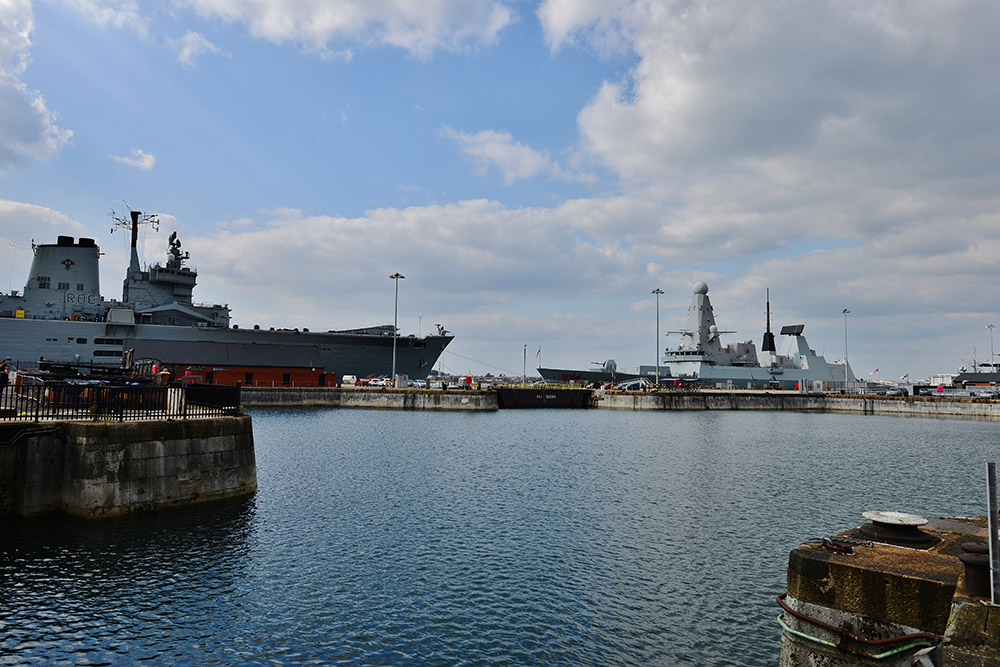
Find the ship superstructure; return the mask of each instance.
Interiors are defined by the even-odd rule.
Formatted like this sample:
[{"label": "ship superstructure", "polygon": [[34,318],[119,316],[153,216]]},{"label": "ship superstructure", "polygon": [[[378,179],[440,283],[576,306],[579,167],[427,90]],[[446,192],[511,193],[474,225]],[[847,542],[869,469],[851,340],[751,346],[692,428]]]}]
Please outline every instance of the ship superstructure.
[{"label": "ship superstructure", "polygon": [[183,369],[205,370],[199,377],[206,381],[235,374],[250,384],[256,370],[258,380],[266,368],[281,383],[288,384],[294,376],[301,379],[294,384],[324,384],[326,375],[362,377],[391,374],[393,342],[395,337],[397,373],[424,379],[453,337],[439,325],[436,335],[396,337],[393,325],[338,331],[312,332],[306,329],[242,329],[231,325],[228,305],[193,303],[198,272],[184,264],[189,258],[175,232],[169,238],[166,261],[142,269],[136,247],[138,225],[156,223],[155,217],[131,210],[128,218],[118,219],[119,226],[131,231],[131,255],[120,301],[102,298],[99,279],[99,248],[94,239],[59,236],[55,244],[33,245],[34,257],[23,292],[0,293],[0,358],[9,357],[22,368],[36,367],[43,361],[89,366],[118,367],[130,350],[135,358],[148,358]]},{"label": "ship superstructure", "polygon": [[[668,348],[663,352],[662,363],[658,370],[653,365],[639,366],[637,375],[651,379],[657,375],[661,385],[737,389],[813,389],[828,390],[858,381],[846,361],[830,362],[810,348],[803,334],[804,325],[798,324],[781,327],[781,342],[777,346],[771,327],[769,289],[767,293],[767,314],[766,327],[760,352],[752,340],[726,344],[722,340],[722,335],[736,332],[721,330],[717,325],[706,282],[695,283],[684,329],[667,333],[682,337],[676,348]],[[539,373],[548,381],[583,383],[592,382],[593,372],[538,368]]]},{"label": "ship superstructure", "polygon": [[845,362],[830,362],[810,348],[803,334],[804,325],[798,324],[782,327],[780,332],[783,337],[777,348],[771,331],[769,291],[767,299],[767,322],[761,350],[757,351],[752,340],[723,345],[720,335],[734,332],[721,331],[717,326],[706,283],[699,281],[693,287],[693,293],[685,329],[673,333],[681,335],[681,342],[676,349],[666,349],[662,362],[669,368],[670,377],[683,380],[698,380],[702,385],[730,388],[751,388],[778,387],[788,389],[804,388],[815,383],[827,385],[858,381],[848,367],[845,375]]}]

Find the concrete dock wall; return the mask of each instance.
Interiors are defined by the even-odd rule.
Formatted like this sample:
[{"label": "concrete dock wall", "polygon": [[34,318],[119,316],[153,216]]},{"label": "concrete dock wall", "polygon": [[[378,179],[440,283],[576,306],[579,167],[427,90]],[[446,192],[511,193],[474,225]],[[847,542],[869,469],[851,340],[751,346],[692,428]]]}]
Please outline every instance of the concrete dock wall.
[{"label": "concrete dock wall", "polygon": [[248,494],[257,487],[251,418],[247,416],[225,418],[113,423],[82,422],[0,423],[0,516],[31,516],[49,512],[61,512],[90,519]]},{"label": "concrete dock wall", "polygon": [[394,389],[384,388],[374,389],[322,387],[242,387],[241,399],[243,406],[312,406],[374,408],[420,410],[492,411],[498,410],[496,391],[457,390],[453,391],[418,389]]},{"label": "concrete dock wall", "polygon": [[774,410],[832,412],[849,412],[867,414],[938,417],[951,416],[986,418],[1000,418],[1000,402],[979,399],[947,400],[931,397],[897,397],[845,396],[775,392],[735,392],[709,390],[689,393],[644,393],[636,392],[609,393],[595,392],[594,405],[598,408],[628,410]]}]

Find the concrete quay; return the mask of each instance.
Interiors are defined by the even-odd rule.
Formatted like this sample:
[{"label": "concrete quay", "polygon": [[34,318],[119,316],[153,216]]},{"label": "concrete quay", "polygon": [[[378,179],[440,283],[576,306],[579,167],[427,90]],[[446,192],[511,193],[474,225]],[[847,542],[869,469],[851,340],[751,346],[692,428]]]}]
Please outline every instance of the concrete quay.
[{"label": "concrete quay", "polygon": [[604,409],[635,410],[764,410],[787,411],[839,412],[882,415],[940,417],[947,416],[1000,419],[1000,401],[968,398],[958,399],[946,399],[934,397],[890,397],[871,395],[808,394],[791,391],[715,390],[708,389],[695,392],[594,392],[593,407]]},{"label": "concrete quay", "polygon": [[178,420],[159,419],[128,422],[54,421],[0,423],[0,516],[28,517],[56,511],[83,518],[98,518],[245,495],[255,492],[257,484],[251,417],[244,416]]},{"label": "concrete quay", "polygon": [[300,406],[368,408],[451,411],[496,411],[498,407],[496,392],[491,390],[461,390],[334,387],[243,387],[241,393],[242,406]]},{"label": "concrete quay", "polygon": [[879,665],[890,667],[982,667],[1000,664],[1000,608],[988,603],[988,564],[975,568],[964,565],[959,556],[967,556],[972,543],[985,549],[986,517],[967,519],[932,519],[920,527],[883,526],[876,521],[801,545],[790,552],[787,576],[787,593],[778,597],[782,635],[779,667],[804,665],[832,667]]}]

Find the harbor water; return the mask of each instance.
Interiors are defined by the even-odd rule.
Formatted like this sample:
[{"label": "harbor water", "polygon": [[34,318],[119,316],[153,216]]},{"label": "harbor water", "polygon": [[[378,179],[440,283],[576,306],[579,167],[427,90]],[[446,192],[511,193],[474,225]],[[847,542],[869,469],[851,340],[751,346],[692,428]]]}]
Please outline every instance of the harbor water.
[{"label": "harbor water", "polygon": [[777,665],[780,637],[774,597],[784,590],[788,551],[803,541],[859,524],[863,510],[894,510],[936,517],[985,514],[985,461],[996,460],[998,423],[776,412],[509,411],[478,413],[259,408],[253,410],[259,491],[246,499],[94,522],[52,517],[0,522],[0,664],[109,665]]}]

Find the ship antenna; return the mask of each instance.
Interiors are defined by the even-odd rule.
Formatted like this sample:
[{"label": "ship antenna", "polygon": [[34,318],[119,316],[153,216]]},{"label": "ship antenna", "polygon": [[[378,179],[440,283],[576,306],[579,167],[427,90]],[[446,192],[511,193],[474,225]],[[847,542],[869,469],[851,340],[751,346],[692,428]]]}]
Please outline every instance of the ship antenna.
[{"label": "ship antenna", "polygon": [[761,348],[762,352],[775,352],[776,348],[775,347],[774,335],[771,330],[770,310],[769,291],[769,286],[766,290],[766,306],[767,310],[766,329]]},{"label": "ship antenna", "polygon": [[156,231],[158,231],[159,220],[157,214],[148,214],[144,215],[139,211],[132,210],[124,199],[122,201],[129,213],[129,217],[118,216],[113,209],[111,215],[116,222],[114,226],[123,229],[129,229],[131,232],[131,252],[130,271],[139,271],[139,265],[137,251],[138,229],[140,224],[148,224]]}]

